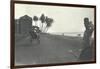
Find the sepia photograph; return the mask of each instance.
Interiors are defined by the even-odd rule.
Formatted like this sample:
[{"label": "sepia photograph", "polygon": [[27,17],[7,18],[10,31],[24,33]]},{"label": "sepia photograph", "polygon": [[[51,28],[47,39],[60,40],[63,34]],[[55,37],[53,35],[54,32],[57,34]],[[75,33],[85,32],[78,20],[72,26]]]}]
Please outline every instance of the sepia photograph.
[{"label": "sepia photograph", "polygon": [[96,44],[95,43],[96,39],[95,26],[96,24],[95,6],[90,5],[84,6],[86,5],[74,5],[68,4],[68,6],[64,4],[59,4],[55,5],[51,3],[47,3],[29,2],[16,2],[15,0],[14,5],[14,14],[13,18],[14,20],[12,22],[14,26],[14,47],[13,45],[14,51],[14,64],[15,66],[36,65],[40,65],[57,64],[66,63],[64,64],[71,63],[77,63],[81,64],[83,62],[93,62],[97,61],[94,59],[96,58],[95,51]]}]

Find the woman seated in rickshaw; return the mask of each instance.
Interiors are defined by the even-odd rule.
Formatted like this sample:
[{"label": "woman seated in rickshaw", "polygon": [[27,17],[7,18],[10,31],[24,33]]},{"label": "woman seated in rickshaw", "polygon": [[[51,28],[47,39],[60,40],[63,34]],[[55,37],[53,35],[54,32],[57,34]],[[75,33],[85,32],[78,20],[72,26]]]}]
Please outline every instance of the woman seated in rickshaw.
[{"label": "woman seated in rickshaw", "polygon": [[29,32],[31,36],[31,43],[34,39],[35,40],[39,43],[40,43],[40,31],[38,26],[33,26],[32,29],[33,30]]}]

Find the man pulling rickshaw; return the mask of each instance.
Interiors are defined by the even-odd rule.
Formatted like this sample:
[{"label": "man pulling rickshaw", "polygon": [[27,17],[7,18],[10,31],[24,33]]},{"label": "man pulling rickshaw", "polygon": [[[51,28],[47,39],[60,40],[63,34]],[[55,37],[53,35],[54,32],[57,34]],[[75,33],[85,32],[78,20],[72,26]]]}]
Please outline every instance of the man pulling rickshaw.
[{"label": "man pulling rickshaw", "polygon": [[40,31],[38,26],[33,26],[31,31],[29,33],[31,37],[31,41],[32,43],[35,42],[38,44],[40,44]]}]

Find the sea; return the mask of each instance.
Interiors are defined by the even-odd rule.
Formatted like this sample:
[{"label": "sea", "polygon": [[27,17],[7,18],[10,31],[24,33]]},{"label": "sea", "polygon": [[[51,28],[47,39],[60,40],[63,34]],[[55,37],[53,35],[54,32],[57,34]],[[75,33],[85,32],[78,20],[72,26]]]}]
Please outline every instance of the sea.
[{"label": "sea", "polygon": [[[68,36],[79,37],[83,37],[84,36],[84,32],[54,32],[49,34],[59,35]],[[93,31],[92,38],[94,37],[94,33]]]},{"label": "sea", "polygon": [[80,37],[83,37],[84,33],[85,32],[52,32],[54,33],[49,33],[51,34],[58,35],[69,36],[78,37],[76,36]]}]

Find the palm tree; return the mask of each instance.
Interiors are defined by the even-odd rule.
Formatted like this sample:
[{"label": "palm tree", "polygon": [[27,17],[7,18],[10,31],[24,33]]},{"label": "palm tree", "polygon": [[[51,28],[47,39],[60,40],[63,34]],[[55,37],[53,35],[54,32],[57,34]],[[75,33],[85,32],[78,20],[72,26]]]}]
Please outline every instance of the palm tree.
[{"label": "palm tree", "polygon": [[33,19],[35,22],[35,26],[37,26],[38,17],[36,16],[34,16]]},{"label": "palm tree", "polygon": [[42,23],[41,27],[41,31],[43,31],[43,25],[45,22],[45,17],[43,13],[40,18],[41,23]]},{"label": "palm tree", "polygon": [[46,28],[44,29],[46,33],[47,32],[49,27],[51,27],[54,20],[51,18],[46,17]]}]

